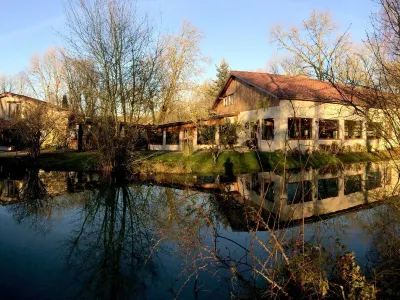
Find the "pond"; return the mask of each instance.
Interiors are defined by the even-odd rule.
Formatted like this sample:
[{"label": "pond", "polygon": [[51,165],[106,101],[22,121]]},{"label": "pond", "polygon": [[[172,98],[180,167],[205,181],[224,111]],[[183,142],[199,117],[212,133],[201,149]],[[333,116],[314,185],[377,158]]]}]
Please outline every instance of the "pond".
[{"label": "pond", "polygon": [[[301,297],[325,293],[324,283],[334,278],[337,270],[337,257],[351,251],[355,253],[357,263],[368,280],[373,280],[386,296],[398,296],[397,288],[389,280],[398,281],[398,275],[390,272],[398,268],[400,211],[397,207],[399,173],[391,163],[347,164],[343,169],[305,170],[300,172],[244,174],[235,176],[158,176],[154,178],[140,178],[127,182],[94,173],[66,172],[46,172],[42,170],[0,170],[0,290],[4,299],[66,299],[73,298],[116,299],[217,299],[283,296],[297,291],[301,285]],[[288,277],[288,265],[302,266],[298,281],[293,282],[293,277],[299,269],[291,268]],[[312,259],[297,261],[298,253],[304,253]],[[313,275],[304,276],[304,270]]]}]

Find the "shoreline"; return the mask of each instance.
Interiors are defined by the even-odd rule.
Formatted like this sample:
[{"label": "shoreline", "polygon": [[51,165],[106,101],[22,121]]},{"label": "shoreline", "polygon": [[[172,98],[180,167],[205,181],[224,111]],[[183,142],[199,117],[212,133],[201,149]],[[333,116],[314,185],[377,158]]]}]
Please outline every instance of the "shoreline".
[{"label": "shoreline", "polygon": [[[293,170],[306,168],[336,167],[344,164],[374,162],[391,160],[392,156],[387,151],[369,153],[365,152],[344,153],[335,155],[323,152],[315,152],[309,155],[293,156],[284,156],[283,151],[267,152],[250,151],[240,152],[233,150],[227,150],[220,153],[215,163],[213,155],[210,151],[198,151],[190,155],[186,155],[181,152],[155,151],[141,151],[136,153],[136,157],[132,161],[130,167],[141,174],[195,174],[228,175],[244,173],[252,173],[273,171],[280,172],[284,170]],[[96,151],[79,152],[73,151],[43,151],[36,160],[31,160],[24,154],[15,155],[15,153],[6,152],[0,153],[0,165],[11,167],[31,167],[56,171],[101,171],[100,164],[100,153]],[[396,156],[399,154],[393,152]]]}]

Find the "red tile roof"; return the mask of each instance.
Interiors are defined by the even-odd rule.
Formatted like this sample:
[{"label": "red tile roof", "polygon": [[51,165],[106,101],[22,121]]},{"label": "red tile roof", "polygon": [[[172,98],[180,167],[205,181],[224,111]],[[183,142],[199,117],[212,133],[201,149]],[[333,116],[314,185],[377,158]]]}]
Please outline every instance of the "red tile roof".
[{"label": "red tile roof", "polygon": [[[290,76],[273,74],[258,72],[236,71],[232,71],[229,78],[235,78],[242,82],[279,99],[286,99],[307,100],[328,102],[332,102],[336,103],[344,100],[353,102],[356,104],[360,104],[361,100],[354,97],[355,93],[351,93],[352,87],[347,87],[343,85],[339,87],[334,87],[331,83],[309,78],[304,76]],[[223,89],[220,93],[224,93]],[[214,105],[215,106],[218,99],[217,99]]]}]

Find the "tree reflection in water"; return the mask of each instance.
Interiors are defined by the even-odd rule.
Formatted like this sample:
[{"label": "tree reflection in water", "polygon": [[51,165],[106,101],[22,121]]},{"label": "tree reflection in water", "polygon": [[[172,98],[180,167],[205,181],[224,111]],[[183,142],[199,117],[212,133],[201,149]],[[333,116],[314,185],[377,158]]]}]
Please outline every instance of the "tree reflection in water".
[{"label": "tree reflection in water", "polygon": [[[396,200],[373,209],[309,223],[283,218],[278,214],[270,214],[262,208],[270,203],[281,206],[286,203],[276,202],[285,198],[278,195],[272,203],[267,189],[276,186],[276,195],[279,190],[277,175],[273,186],[265,176],[242,176],[241,181],[226,183],[231,187],[240,186],[249,190],[247,194],[224,188],[220,190],[218,195],[202,193],[192,189],[183,190],[147,185],[142,183],[129,185],[114,178],[103,178],[102,183],[93,185],[83,174],[76,174],[76,179],[60,173],[44,174],[34,169],[26,173],[23,185],[19,192],[20,201],[7,207],[17,221],[26,223],[38,230],[46,232],[56,211],[65,212],[65,208],[75,207],[73,230],[63,245],[62,254],[79,287],[70,287],[81,298],[150,298],[158,295],[155,286],[164,286],[161,292],[164,296],[168,289],[171,297],[182,298],[211,294],[226,297],[228,293],[239,298],[299,296],[304,298],[329,296],[334,298],[342,296],[340,286],[348,294],[352,286],[345,282],[338,276],[346,249],[340,242],[352,228],[363,228],[373,240],[369,255],[371,266],[370,274],[376,271],[376,285],[381,289],[380,293],[390,298],[399,296],[397,292],[398,270],[397,258],[399,245],[399,211]],[[398,196],[397,182],[386,176],[372,176],[378,169],[367,170],[371,176],[363,176],[364,168],[348,174],[362,174],[361,191],[348,189],[343,175],[334,173],[331,177],[339,177],[337,189],[342,188],[342,198],[350,191],[348,198],[350,204],[365,203],[391,196]],[[334,197],[319,199],[322,194],[314,192],[314,208],[328,207],[340,198]],[[325,189],[319,181],[331,178],[327,174],[316,171],[311,179],[313,191]],[[365,182],[375,178],[377,188],[373,189]],[[368,293],[372,287],[368,277],[363,283]],[[254,178],[261,181],[247,187],[246,182]],[[72,192],[65,196],[51,197],[59,192]],[[302,208],[310,202],[303,201],[296,206]],[[249,201],[251,194],[258,198],[254,201]]]},{"label": "tree reflection in water", "polygon": [[160,237],[154,225],[154,221],[159,214],[161,208],[158,208],[150,188],[143,186],[129,186],[117,183],[114,179],[109,179],[97,190],[91,191],[89,198],[82,210],[80,224],[77,230],[73,232],[67,244],[68,252],[67,263],[84,282],[84,287],[80,292],[80,296],[90,296],[94,298],[125,298],[131,295],[144,296],[148,283],[153,283],[157,278],[156,268],[152,261],[152,252]]},{"label": "tree reflection in water", "polygon": [[15,220],[19,223],[24,223],[38,232],[46,233],[50,228],[52,215],[54,207],[56,204],[53,200],[52,196],[48,193],[46,186],[39,176],[39,169],[30,169],[26,171],[23,183],[18,195],[19,199],[18,203],[12,205],[8,208]]}]

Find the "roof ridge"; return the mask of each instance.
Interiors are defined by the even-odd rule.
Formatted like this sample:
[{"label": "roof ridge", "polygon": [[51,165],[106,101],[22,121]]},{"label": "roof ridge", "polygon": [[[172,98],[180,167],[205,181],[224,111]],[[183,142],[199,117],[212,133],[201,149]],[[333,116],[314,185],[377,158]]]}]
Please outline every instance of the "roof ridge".
[{"label": "roof ridge", "polygon": [[267,72],[251,71],[246,71],[232,70],[231,73],[237,72],[238,73],[250,73],[267,75],[272,76],[276,76],[290,78],[302,78],[306,79],[323,83],[329,84],[329,82],[325,81],[316,78],[308,77],[310,76],[300,74],[296,75],[290,75],[271,73]]}]

